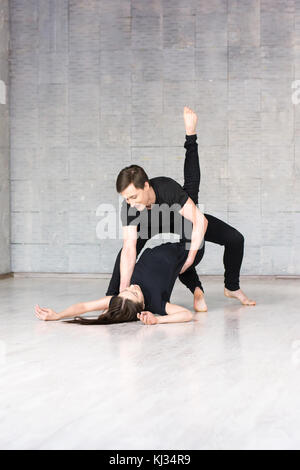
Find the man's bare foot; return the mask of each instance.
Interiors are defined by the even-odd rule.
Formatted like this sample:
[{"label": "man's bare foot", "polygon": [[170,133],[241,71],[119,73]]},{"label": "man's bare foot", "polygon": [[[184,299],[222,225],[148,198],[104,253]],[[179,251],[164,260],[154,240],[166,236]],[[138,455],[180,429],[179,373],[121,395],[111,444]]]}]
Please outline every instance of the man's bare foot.
[{"label": "man's bare foot", "polygon": [[226,288],[224,288],[224,294],[226,297],[233,298],[237,298],[243,305],[247,305],[252,306],[256,305],[256,302],[248,298],[241,289],[235,291],[231,291]]},{"label": "man's bare foot", "polygon": [[202,290],[198,287],[197,286],[194,292],[194,310],[197,312],[206,312],[207,310],[207,303],[206,305],[204,294]]},{"label": "man's bare foot", "polygon": [[183,114],[186,132],[186,135],[192,135],[196,134],[196,127],[198,118],[195,112],[191,110],[192,109],[186,106],[185,105]]}]

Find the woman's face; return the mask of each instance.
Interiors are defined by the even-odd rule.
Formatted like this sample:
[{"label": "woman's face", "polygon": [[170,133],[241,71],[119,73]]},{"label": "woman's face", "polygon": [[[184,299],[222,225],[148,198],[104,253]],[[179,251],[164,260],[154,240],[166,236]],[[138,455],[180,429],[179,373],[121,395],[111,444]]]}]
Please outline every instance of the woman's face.
[{"label": "woman's face", "polygon": [[133,284],[123,290],[119,293],[119,297],[122,297],[131,300],[136,303],[136,302],[140,302],[144,303],[144,296],[141,289],[138,285],[133,285]]}]

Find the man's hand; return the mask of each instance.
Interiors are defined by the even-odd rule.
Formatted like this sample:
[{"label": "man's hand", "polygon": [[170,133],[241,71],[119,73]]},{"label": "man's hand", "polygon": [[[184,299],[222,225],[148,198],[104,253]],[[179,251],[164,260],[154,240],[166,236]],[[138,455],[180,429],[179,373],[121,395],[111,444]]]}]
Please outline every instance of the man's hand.
[{"label": "man's hand", "polygon": [[179,274],[181,274],[185,272],[194,262],[194,259],[192,260],[188,258],[187,259],[184,264]]},{"label": "man's hand", "polygon": [[139,314],[137,314],[138,319],[144,323],[145,324],[150,325],[157,324],[158,322],[158,318],[149,311],[144,311]]},{"label": "man's hand", "polygon": [[51,309],[47,308],[42,308],[38,305],[36,305],[35,308],[35,313],[38,319],[39,318],[41,320],[48,321],[52,321],[59,320],[60,318],[58,313]]}]

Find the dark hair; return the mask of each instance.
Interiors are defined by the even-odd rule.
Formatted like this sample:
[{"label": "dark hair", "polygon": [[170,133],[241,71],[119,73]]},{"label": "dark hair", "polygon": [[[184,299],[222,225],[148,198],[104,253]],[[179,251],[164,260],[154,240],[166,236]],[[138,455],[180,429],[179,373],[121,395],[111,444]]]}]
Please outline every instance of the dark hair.
[{"label": "dark hair", "polygon": [[134,321],[138,321],[137,314],[143,310],[143,302],[133,302],[133,301],[116,295],[112,297],[110,301],[109,308],[97,318],[93,319],[89,319],[81,317],[76,317],[72,320],[65,322],[70,323],[75,323],[79,324],[88,325],[103,324],[101,325],[110,324],[127,322]]},{"label": "dark hair", "polygon": [[117,178],[116,185],[117,192],[120,193],[124,191],[132,182],[136,188],[143,189],[146,182],[150,183],[147,175],[143,168],[137,165],[130,165],[132,166],[125,167],[119,174]]}]

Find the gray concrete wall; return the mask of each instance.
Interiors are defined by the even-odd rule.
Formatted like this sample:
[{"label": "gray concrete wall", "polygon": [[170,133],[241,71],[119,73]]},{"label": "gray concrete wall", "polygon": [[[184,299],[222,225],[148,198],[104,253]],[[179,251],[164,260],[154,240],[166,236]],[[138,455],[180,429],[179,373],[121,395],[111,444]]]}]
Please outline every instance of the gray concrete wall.
[{"label": "gray concrete wall", "polygon": [[9,13],[8,0],[0,0],[0,274],[11,273],[10,244],[10,187],[9,164],[10,153],[9,148]]},{"label": "gray concrete wall", "polygon": [[[11,0],[11,38],[12,42],[11,71],[11,111],[12,271],[57,272],[111,272],[120,241],[98,239],[95,232],[99,219],[95,211],[101,202],[118,202],[114,179],[121,168],[132,162],[142,165],[150,176],[167,175],[182,183],[184,151],[183,105],[196,109],[199,117],[198,136],[202,173],[200,200],[207,212],[220,217],[242,231],[247,241],[242,274],[300,274],[300,106],[292,103],[292,84],[300,75],[300,2],[296,0],[195,0],[181,1],[143,0]],[[206,256],[199,270],[206,273],[222,273],[222,248],[207,244]]]}]

